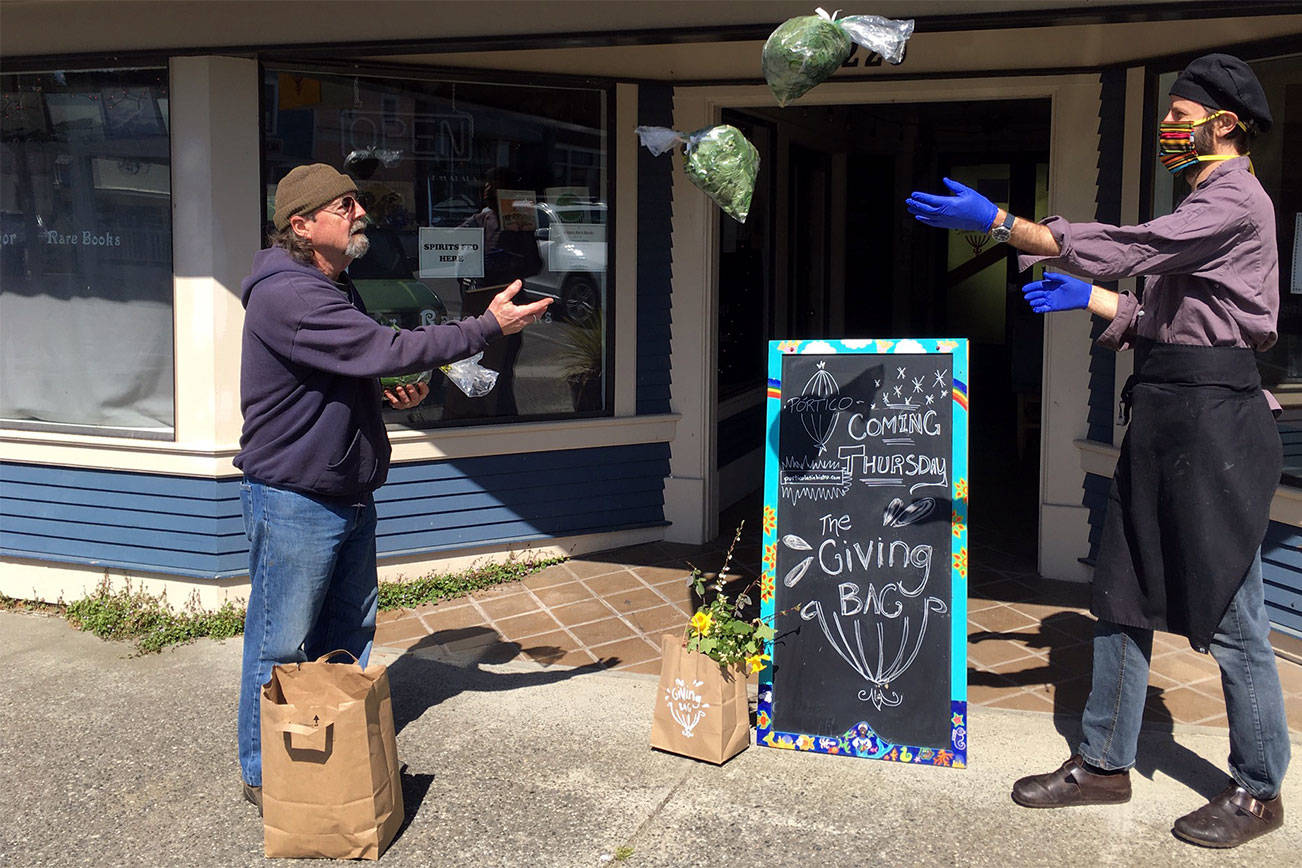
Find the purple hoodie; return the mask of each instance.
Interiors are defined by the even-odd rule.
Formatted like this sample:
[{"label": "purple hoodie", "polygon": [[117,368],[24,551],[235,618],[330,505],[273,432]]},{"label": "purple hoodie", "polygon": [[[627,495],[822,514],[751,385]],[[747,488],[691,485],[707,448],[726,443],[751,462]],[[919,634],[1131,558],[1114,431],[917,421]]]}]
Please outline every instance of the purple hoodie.
[{"label": "purple hoodie", "polygon": [[245,309],[241,374],[241,407],[244,421],[236,467],[260,482],[332,499],[349,499],[370,493],[386,480],[391,450],[381,414],[382,393],[377,377],[429,369],[473,355],[502,334],[492,313],[457,322],[397,331],[372,320],[347,276],[336,284],[317,268],[296,263],[284,249],[268,248],[254,255],[252,273],[242,282],[242,302]]}]

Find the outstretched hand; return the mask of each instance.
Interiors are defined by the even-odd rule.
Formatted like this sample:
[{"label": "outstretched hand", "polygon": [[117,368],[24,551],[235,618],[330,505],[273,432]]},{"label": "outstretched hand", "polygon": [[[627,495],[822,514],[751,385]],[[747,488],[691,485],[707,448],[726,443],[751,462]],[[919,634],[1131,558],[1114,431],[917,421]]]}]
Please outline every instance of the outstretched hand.
[{"label": "outstretched hand", "polygon": [[942,180],[954,195],[938,195],[914,191],[906,201],[907,210],[920,222],[935,227],[965,231],[988,232],[994,224],[998,211],[994,203],[974,190],[947,177]]},{"label": "outstretched hand", "polygon": [[516,280],[495,296],[487,309],[497,320],[504,335],[520,332],[527,326],[538,321],[546,309],[552,302],[553,298],[545,298],[539,301],[523,305],[517,305],[512,300],[522,287],[522,281]]},{"label": "outstretched hand", "polygon": [[1022,290],[1025,298],[1034,312],[1039,313],[1087,308],[1091,299],[1093,287],[1089,282],[1080,280],[1069,275],[1045,271],[1043,280],[1027,283]]}]

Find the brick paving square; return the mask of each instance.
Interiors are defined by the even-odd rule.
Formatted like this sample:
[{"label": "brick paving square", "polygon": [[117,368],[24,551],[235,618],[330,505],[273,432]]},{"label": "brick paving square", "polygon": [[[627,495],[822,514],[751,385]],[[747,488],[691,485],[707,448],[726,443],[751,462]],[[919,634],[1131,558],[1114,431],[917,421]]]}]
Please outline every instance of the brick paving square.
[{"label": "brick paving square", "polygon": [[603,559],[594,560],[574,559],[564,563],[571,575],[577,579],[586,579],[621,571],[625,569],[624,564]]},{"label": "brick paving square", "polygon": [[667,605],[657,607],[627,614],[625,618],[639,630],[653,638],[667,632],[674,633],[681,633],[688,620],[688,616],[675,606]]},{"label": "brick paving square", "polygon": [[533,592],[545,606],[550,607],[561,606],[566,604],[594,598],[593,594],[579,581],[573,581],[566,583],[537,589]]},{"label": "brick paving square", "polygon": [[[969,662],[980,664],[986,668],[999,664],[1035,656],[1039,662],[1044,662],[1023,642],[1000,639],[973,641],[970,636],[966,651]],[[975,631],[975,635],[980,636],[984,631]]]},{"label": "brick paving square", "polygon": [[587,649],[599,659],[619,658],[618,668],[623,666],[659,660],[659,650],[640,638],[635,637],[591,647]]},{"label": "brick paving square", "polygon": [[1013,634],[1017,633],[1026,634],[1022,638],[1038,632],[1040,628],[1037,621],[1007,606],[1002,606],[984,610],[969,617],[969,622],[991,632],[998,633]]},{"label": "brick paving square", "polygon": [[529,575],[520,582],[523,586],[532,590],[570,583],[574,581],[574,574],[568,569],[566,563],[549,566],[540,572]]},{"label": "brick paving square", "polygon": [[550,608],[551,614],[563,625],[568,627],[602,619],[607,619],[615,617],[615,613],[600,599],[593,598]]},{"label": "brick paving square", "polygon": [[1150,670],[1160,673],[1181,683],[1193,683],[1214,677],[1219,679],[1219,667],[1209,655],[1201,655],[1189,649],[1183,651],[1169,652],[1161,655],[1153,654],[1150,665]]},{"label": "brick paving square", "polygon": [[485,624],[485,619],[472,605],[465,605],[451,608],[434,608],[421,613],[420,617],[425,626],[427,632],[433,632],[481,625]]},{"label": "brick paving square", "polygon": [[643,588],[614,594],[605,597],[606,602],[622,614],[635,611],[664,605],[665,599],[649,588]]},{"label": "brick paving square", "polygon": [[558,629],[558,624],[548,611],[541,611],[533,613],[504,619],[494,622],[496,628],[507,640],[521,640],[541,634],[546,634]]},{"label": "brick paving square", "polygon": [[640,674],[659,675],[661,670],[661,661],[658,657],[655,659],[636,664],[624,664],[615,667],[616,671],[635,673]]},{"label": "brick paving square", "polygon": [[1001,694],[997,699],[984,703],[985,706],[1006,709],[1029,711],[1050,712],[1055,710],[1052,698],[1031,692]]},{"label": "brick paving square", "polygon": [[588,648],[637,637],[634,629],[616,617],[612,616],[607,618],[576,626],[570,626],[568,630]]},{"label": "brick paving square", "polygon": [[540,610],[540,605],[533,595],[522,589],[517,593],[478,601],[481,609],[493,620],[497,620]]},{"label": "brick paving square", "polygon": [[[533,659],[550,664],[557,662],[561,657],[568,653],[581,650],[579,642],[563,630],[555,630],[550,632],[535,635],[518,641],[521,648],[521,653]],[[585,662],[592,662],[586,658]]]},{"label": "brick paving square", "polygon": [[627,570],[620,570],[615,572],[589,578],[583,580],[583,584],[589,588],[593,593],[602,596],[609,595],[624,591],[643,588],[643,584],[634,572]]},{"label": "brick paving square", "polygon": [[1146,700],[1146,720],[1157,722],[1168,719],[1176,723],[1197,723],[1224,713],[1224,703],[1184,686],[1172,689],[1156,692]]},{"label": "brick paving square", "polygon": [[632,569],[646,584],[653,585],[676,581],[685,585],[691,569],[681,569],[663,566],[639,566]]},{"label": "brick paving square", "polygon": [[427,634],[428,630],[418,615],[411,613],[404,617],[379,624],[377,623],[375,634],[375,644],[393,645],[402,640],[414,637],[419,638]]}]

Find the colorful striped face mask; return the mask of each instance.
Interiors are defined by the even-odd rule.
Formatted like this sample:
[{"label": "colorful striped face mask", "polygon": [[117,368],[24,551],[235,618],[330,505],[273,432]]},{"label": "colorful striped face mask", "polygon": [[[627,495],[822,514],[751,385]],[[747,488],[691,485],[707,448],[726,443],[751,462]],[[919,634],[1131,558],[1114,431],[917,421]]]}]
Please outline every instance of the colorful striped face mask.
[{"label": "colorful striped face mask", "polygon": [[[1195,128],[1227,112],[1218,110],[1204,118],[1195,121],[1163,122],[1159,123],[1158,144],[1158,154],[1160,160],[1170,173],[1177,174],[1187,168],[1200,162],[1210,162],[1221,161],[1235,158],[1238,154],[1200,155],[1195,147]],[[1240,121],[1238,126],[1245,129]]]}]

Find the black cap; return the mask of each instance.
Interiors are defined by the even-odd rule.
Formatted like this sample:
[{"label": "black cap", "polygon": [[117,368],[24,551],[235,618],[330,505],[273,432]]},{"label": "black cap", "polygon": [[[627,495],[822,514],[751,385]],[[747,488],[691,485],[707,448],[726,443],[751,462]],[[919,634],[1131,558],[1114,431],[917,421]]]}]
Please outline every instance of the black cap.
[{"label": "black cap", "polygon": [[1259,130],[1264,133],[1269,130],[1273,122],[1264,92],[1257,78],[1247,63],[1231,55],[1216,53],[1200,57],[1191,62],[1177,77],[1169,91],[1170,95],[1195,101],[1210,109],[1232,111],[1243,121],[1254,120]]}]

